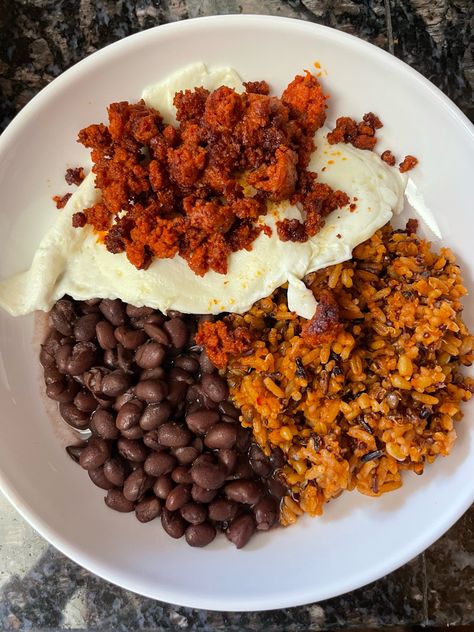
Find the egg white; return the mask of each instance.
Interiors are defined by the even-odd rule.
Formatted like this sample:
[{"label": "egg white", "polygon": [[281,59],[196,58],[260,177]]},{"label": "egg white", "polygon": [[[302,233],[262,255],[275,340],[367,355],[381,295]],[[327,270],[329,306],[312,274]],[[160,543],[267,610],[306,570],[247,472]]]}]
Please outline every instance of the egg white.
[{"label": "egg white", "polygon": [[[181,257],[153,261],[147,270],[138,270],[129,263],[124,253],[111,255],[89,227],[80,230],[72,227],[71,218],[76,211],[89,207],[100,199],[100,190],[96,189],[92,172],[82,182],[41,242],[30,269],[0,283],[0,306],[16,316],[37,310],[49,310],[56,301],[66,293],[80,300],[92,298],[118,298],[138,306],[147,305],[164,311],[173,309],[188,313],[245,312],[256,301],[266,296],[285,282],[289,282],[289,308],[306,318],[312,317],[316,304],[314,298],[301,281],[306,273],[349,259],[355,246],[368,238],[402,208],[405,179],[397,170],[388,166],[373,152],[359,150],[347,145],[329,145],[326,139],[327,129],[321,128],[315,138],[317,148],[311,158],[310,169],[318,172],[319,180],[346,192],[355,206],[351,212],[349,205],[330,214],[323,229],[306,243],[281,242],[276,234],[276,221],[287,217],[301,219],[300,209],[287,203],[275,205],[265,218],[265,223],[272,228],[272,237],[262,234],[255,240],[251,251],[242,250],[230,255],[228,274],[222,275],[209,270],[203,277],[196,276]],[[212,90],[223,84],[242,92],[243,86],[238,74],[230,68],[207,69],[203,63],[197,63],[173,74],[165,80],[144,90],[142,96],[147,104],[159,110],[166,122],[175,123],[175,111],[171,101],[176,91],[202,86]]]}]

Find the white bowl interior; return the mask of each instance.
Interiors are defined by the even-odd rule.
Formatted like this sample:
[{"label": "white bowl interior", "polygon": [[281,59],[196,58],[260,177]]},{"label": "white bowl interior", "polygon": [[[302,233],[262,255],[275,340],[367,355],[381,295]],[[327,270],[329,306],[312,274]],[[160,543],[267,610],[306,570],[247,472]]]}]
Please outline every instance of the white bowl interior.
[{"label": "white bowl interior", "polygon": [[[427,467],[423,477],[406,474],[404,488],[375,501],[353,491],[329,505],[323,518],[301,520],[296,526],[254,539],[246,549],[238,552],[221,537],[203,551],[166,537],[158,521],[141,526],[132,515],[120,515],[105,508],[103,494],[66,455],[40,395],[40,369],[32,347],[33,317],[15,319],[0,313],[0,400],[1,404],[0,479],[5,494],[40,533],[67,555],[102,577],[137,592],[174,603],[210,609],[249,610],[291,606],[334,596],[376,579],[409,560],[439,537],[472,502],[474,464],[472,406],[458,428],[459,438],[451,457]],[[342,33],[302,22],[257,16],[225,16],[170,25],[141,33],[102,50],[65,73],[29,104],[0,139],[0,266],[2,278],[27,267],[41,236],[56,214],[50,197],[65,190],[63,175],[66,167],[88,164],[88,153],[74,141],[80,127],[105,119],[105,106],[113,101],[138,99],[143,87],[198,59],[211,65],[232,65],[246,80],[266,78],[277,93],[296,75],[318,60],[323,68],[322,81],[331,95],[328,119],[374,111],[384,122],[379,149],[391,148],[399,158],[410,152],[420,158],[420,166],[411,174],[441,226],[444,244],[455,249],[471,292],[474,257],[470,228],[473,209],[470,172],[474,163],[474,133],[468,121],[444,96],[418,74],[384,52]],[[472,304],[466,301],[465,319],[473,325]]]}]

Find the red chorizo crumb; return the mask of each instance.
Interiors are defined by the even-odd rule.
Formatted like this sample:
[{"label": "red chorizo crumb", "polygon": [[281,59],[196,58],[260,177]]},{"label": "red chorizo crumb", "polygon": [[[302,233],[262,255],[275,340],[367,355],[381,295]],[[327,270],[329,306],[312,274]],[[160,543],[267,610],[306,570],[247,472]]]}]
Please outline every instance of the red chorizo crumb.
[{"label": "red chorizo crumb", "polygon": [[317,307],[314,316],[303,326],[301,335],[310,345],[315,346],[333,341],[339,332],[342,326],[340,319],[339,307],[332,290],[322,290],[320,294]]},{"label": "red chorizo crumb", "polygon": [[418,220],[413,218],[411,218],[407,221],[405,230],[409,235],[413,234],[416,234],[419,224]]},{"label": "red chorizo crumb", "polygon": [[61,209],[65,207],[72,194],[70,193],[66,193],[66,194],[62,196],[56,195],[52,198],[56,205],[56,209]]},{"label": "red chorizo crumb", "polygon": [[404,159],[399,165],[399,170],[402,174],[403,173],[407,172],[413,169],[418,163],[418,159],[415,157],[411,155],[407,155]]},{"label": "red chorizo crumb", "polygon": [[386,150],[381,154],[381,158],[382,160],[383,161],[390,166],[394,166],[396,162],[395,156],[393,154],[390,150]]},{"label": "red chorizo crumb", "polygon": [[379,129],[383,127],[383,125],[379,118],[378,118],[374,113],[370,112],[363,115],[363,122],[367,125],[374,130]]},{"label": "red chorizo crumb", "polygon": [[247,93],[251,93],[263,95],[269,95],[270,91],[269,84],[265,81],[252,81],[248,82],[242,82],[245,88]]},{"label": "red chorizo crumb", "polygon": [[201,86],[193,90],[187,90],[176,93],[173,100],[173,103],[176,109],[176,117],[179,122],[189,121],[198,122],[203,117],[206,101],[209,95],[209,91]]},{"label": "red chorizo crumb", "polygon": [[243,327],[238,327],[233,330],[229,328],[225,322],[221,320],[214,323],[209,322],[205,322],[201,324],[195,337],[196,344],[203,346],[208,357],[218,369],[222,369],[226,367],[231,357],[242,353],[249,349],[252,343],[252,337],[249,331]]},{"label": "red chorizo crumb", "polygon": [[[270,96],[267,82],[247,82],[244,95],[224,86],[210,92],[202,87],[177,93],[173,100],[177,113],[178,126],[165,125],[159,112],[146,106],[143,100],[136,103],[118,102],[108,106],[108,124],[90,125],[79,132],[78,140],[91,150],[96,185],[102,192],[102,200],[73,219],[73,226],[83,227],[84,221],[100,233],[106,248],[113,253],[125,252],[130,262],[138,268],[144,268],[155,258],[169,258],[179,254],[196,274],[203,275],[210,269],[225,275],[230,253],[243,249],[251,250],[253,242],[262,231],[269,236],[272,230],[258,221],[267,213],[268,202],[289,199],[301,205],[305,215],[304,223],[282,222],[277,231],[280,238],[304,241],[321,229],[328,212],[349,202],[346,195],[316,181],[316,175],[306,171],[314,147],[313,134],[326,118],[326,98],[316,77],[307,72],[290,83],[281,98]],[[258,192],[251,197],[246,194],[241,183],[242,174]],[[377,122],[369,118],[360,129],[369,135]]]},{"label": "red chorizo crumb", "polygon": [[282,145],[277,148],[275,155],[275,163],[262,167],[249,175],[247,182],[257,189],[268,193],[269,199],[273,201],[280,201],[288,198],[294,193],[297,177],[297,154],[287,146]]},{"label": "red chorizo crumb", "polygon": [[72,219],[72,223],[73,227],[77,228],[81,228],[85,226],[87,222],[87,220],[86,215],[82,212],[77,212],[73,214]]},{"label": "red chorizo crumb", "polygon": [[65,180],[68,185],[79,185],[84,180],[85,176],[84,170],[81,166],[77,168],[67,168],[65,175]]},{"label": "red chorizo crumb", "polygon": [[340,233],[339,233],[335,236],[339,239],[341,239],[341,237],[342,237]]},{"label": "red chorizo crumb", "polygon": [[375,136],[376,130],[381,128],[382,124],[379,118],[371,112],[364,114],[362,121],[358,123],[353,119],[349,117],[341,117],[336,120],[336,127],[332,131],[328,133],[327,138],[329,144],[344,143],[349,143],[360,149],[373,150],[377,142],[377,138]]},{"label": "red chorizo crumb", "polygon": [[350,212],[354,212],[356,210],[357,206],[355,203],[351,203],[349,207]]},{"label": "red chorizo crumb", "polygon": [[278,235],[281,241],[305,242],[308,238],[306,231],[305,225],[297,219],[285,219],[283,221],[279,221],[276,223]]},{"label": "red chorizo crumb", "polygon": [[323,94],[321,87],[316,77],[307,71],[304,76],[296,76],[294,80],[290,83],[283,93],[282,98],[283,103],[288,104],[293,110],[299,114],[305,127],[314,133],[318,129],[324,124],[326,117],[326,101],[327,97]]}]

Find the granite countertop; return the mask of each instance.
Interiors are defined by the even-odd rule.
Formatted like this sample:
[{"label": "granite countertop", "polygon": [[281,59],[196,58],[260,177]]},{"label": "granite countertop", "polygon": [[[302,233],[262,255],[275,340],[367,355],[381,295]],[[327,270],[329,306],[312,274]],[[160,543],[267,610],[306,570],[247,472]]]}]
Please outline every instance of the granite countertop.
[{"label": "granite countertop", "polygon": [[[438,625],[465,625],[467,629],[474,630],[474,506],[469,510],[448,533],[425,552],[397,571],[362,589],[318,604],[260,613],[216,613],[174,606],[138,596],[105,582],[79,567],[50,546],[28,526],[8,503],[0,496],[0,630],[151,630],[303,632],[309,630],[358,628],[379,630],[393,626]],[[219,13],[264,13],[298,18],[328,25],[356,35],[389,51],[413,66],[442,89],[472,120],[474,116],[474,68],[472,30],[474,6],[471,0],[190,0],[0,0],[0,131],[41,88],[64,70],[90,53],[129,34],[166,22]]]}]

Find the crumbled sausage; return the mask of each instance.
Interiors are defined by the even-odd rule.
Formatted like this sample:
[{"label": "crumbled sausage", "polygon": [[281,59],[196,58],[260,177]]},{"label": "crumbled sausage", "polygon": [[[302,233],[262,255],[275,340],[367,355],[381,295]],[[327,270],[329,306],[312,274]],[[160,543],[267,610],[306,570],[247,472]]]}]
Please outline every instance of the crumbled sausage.
[{"label": "crumbled sausage", "polygon": [[314,315],[302,328],[301,336],[310,344],[314,346],[330,342],[335,339],[342,326],[340,319],[339,307],[333,293],[329,290],[322,290],[320,294],[318,304]]},{"label": "crumbled sausage", "polygon": [[[118,102],[108,106],[108,124],[90,125],[79,132],[78,141],[91,150],[96,186],[101,190],[102,200],[72,217],[73,226],[78,228],[88,224],[101,235],[105,247],[112,253],[125,252],[129,261],[139,269],[146,268],[153,258],[170,258],[179,253],[197,275],[204,275],[209,269],[225,275],[229,254],[239,250],[252,248],[252,243],[261,232],[271,235],[271,229],[260,224],[259,218],[266,214],[268,202],[288,199],[301,204],[306,219],[301,225],[283,222],[278,228],[279,238],[305,240],[321,229],[327,213],[346,202],[346,195],[318,182],[306,171],[314,146],[313,135],[326,118],[326,98],[316,77],[308,72],[303,76],[298,76],[288,85],[281,98],[270,96],[268,84],[264,81],[248,82],[243,95],[224,85],[211,92],[201,87],[176,93],[173,102],[176,108],[177,126],[165,125],[159,112],[147,106],[143,100],[136,103]],[[77,181],[84,175],[80,170],[69,170],[68,181]],[[363,124],[368,134],[377,122],[369,117]],[[251,196],[242,182],[242,173],[246,182],[258,192]]]},{"label": "crumbled sausage", "polygon": [[399,166],[399,170],[402,174],[403,173],[407,172],[413,169],[418,163],[418,159],[415,157],[411,155],[407,155],[404,159],[400,164]]},{"label": "crumbled sausage", "polygon": [[381,154],[381,158],[382,160],[383,161],[390,166],[394,166],[396,162],[395,156],[393,154],[390,150],[386,150]]},{"label": "crumbled sausage", "polygon": [[250,333],[245,327],[238,327],[234,329],[229,328],[225,322],[223,320],[213,323],[209,322],[205,322],[201,324],[195,337],[196,344],[204,346],[206,350],[207,355],[216,367],[221,369],[226,367],[229,361],[230,357],[240,354],[249,349],[252,343],[252,338]]},{"label": "crumbled sausage", "polygon": [[77,168],[67,168],[65,175],[65,180],[68,185],[79,185],[84,180],[85,176],[84,170],[81,166]]}]

